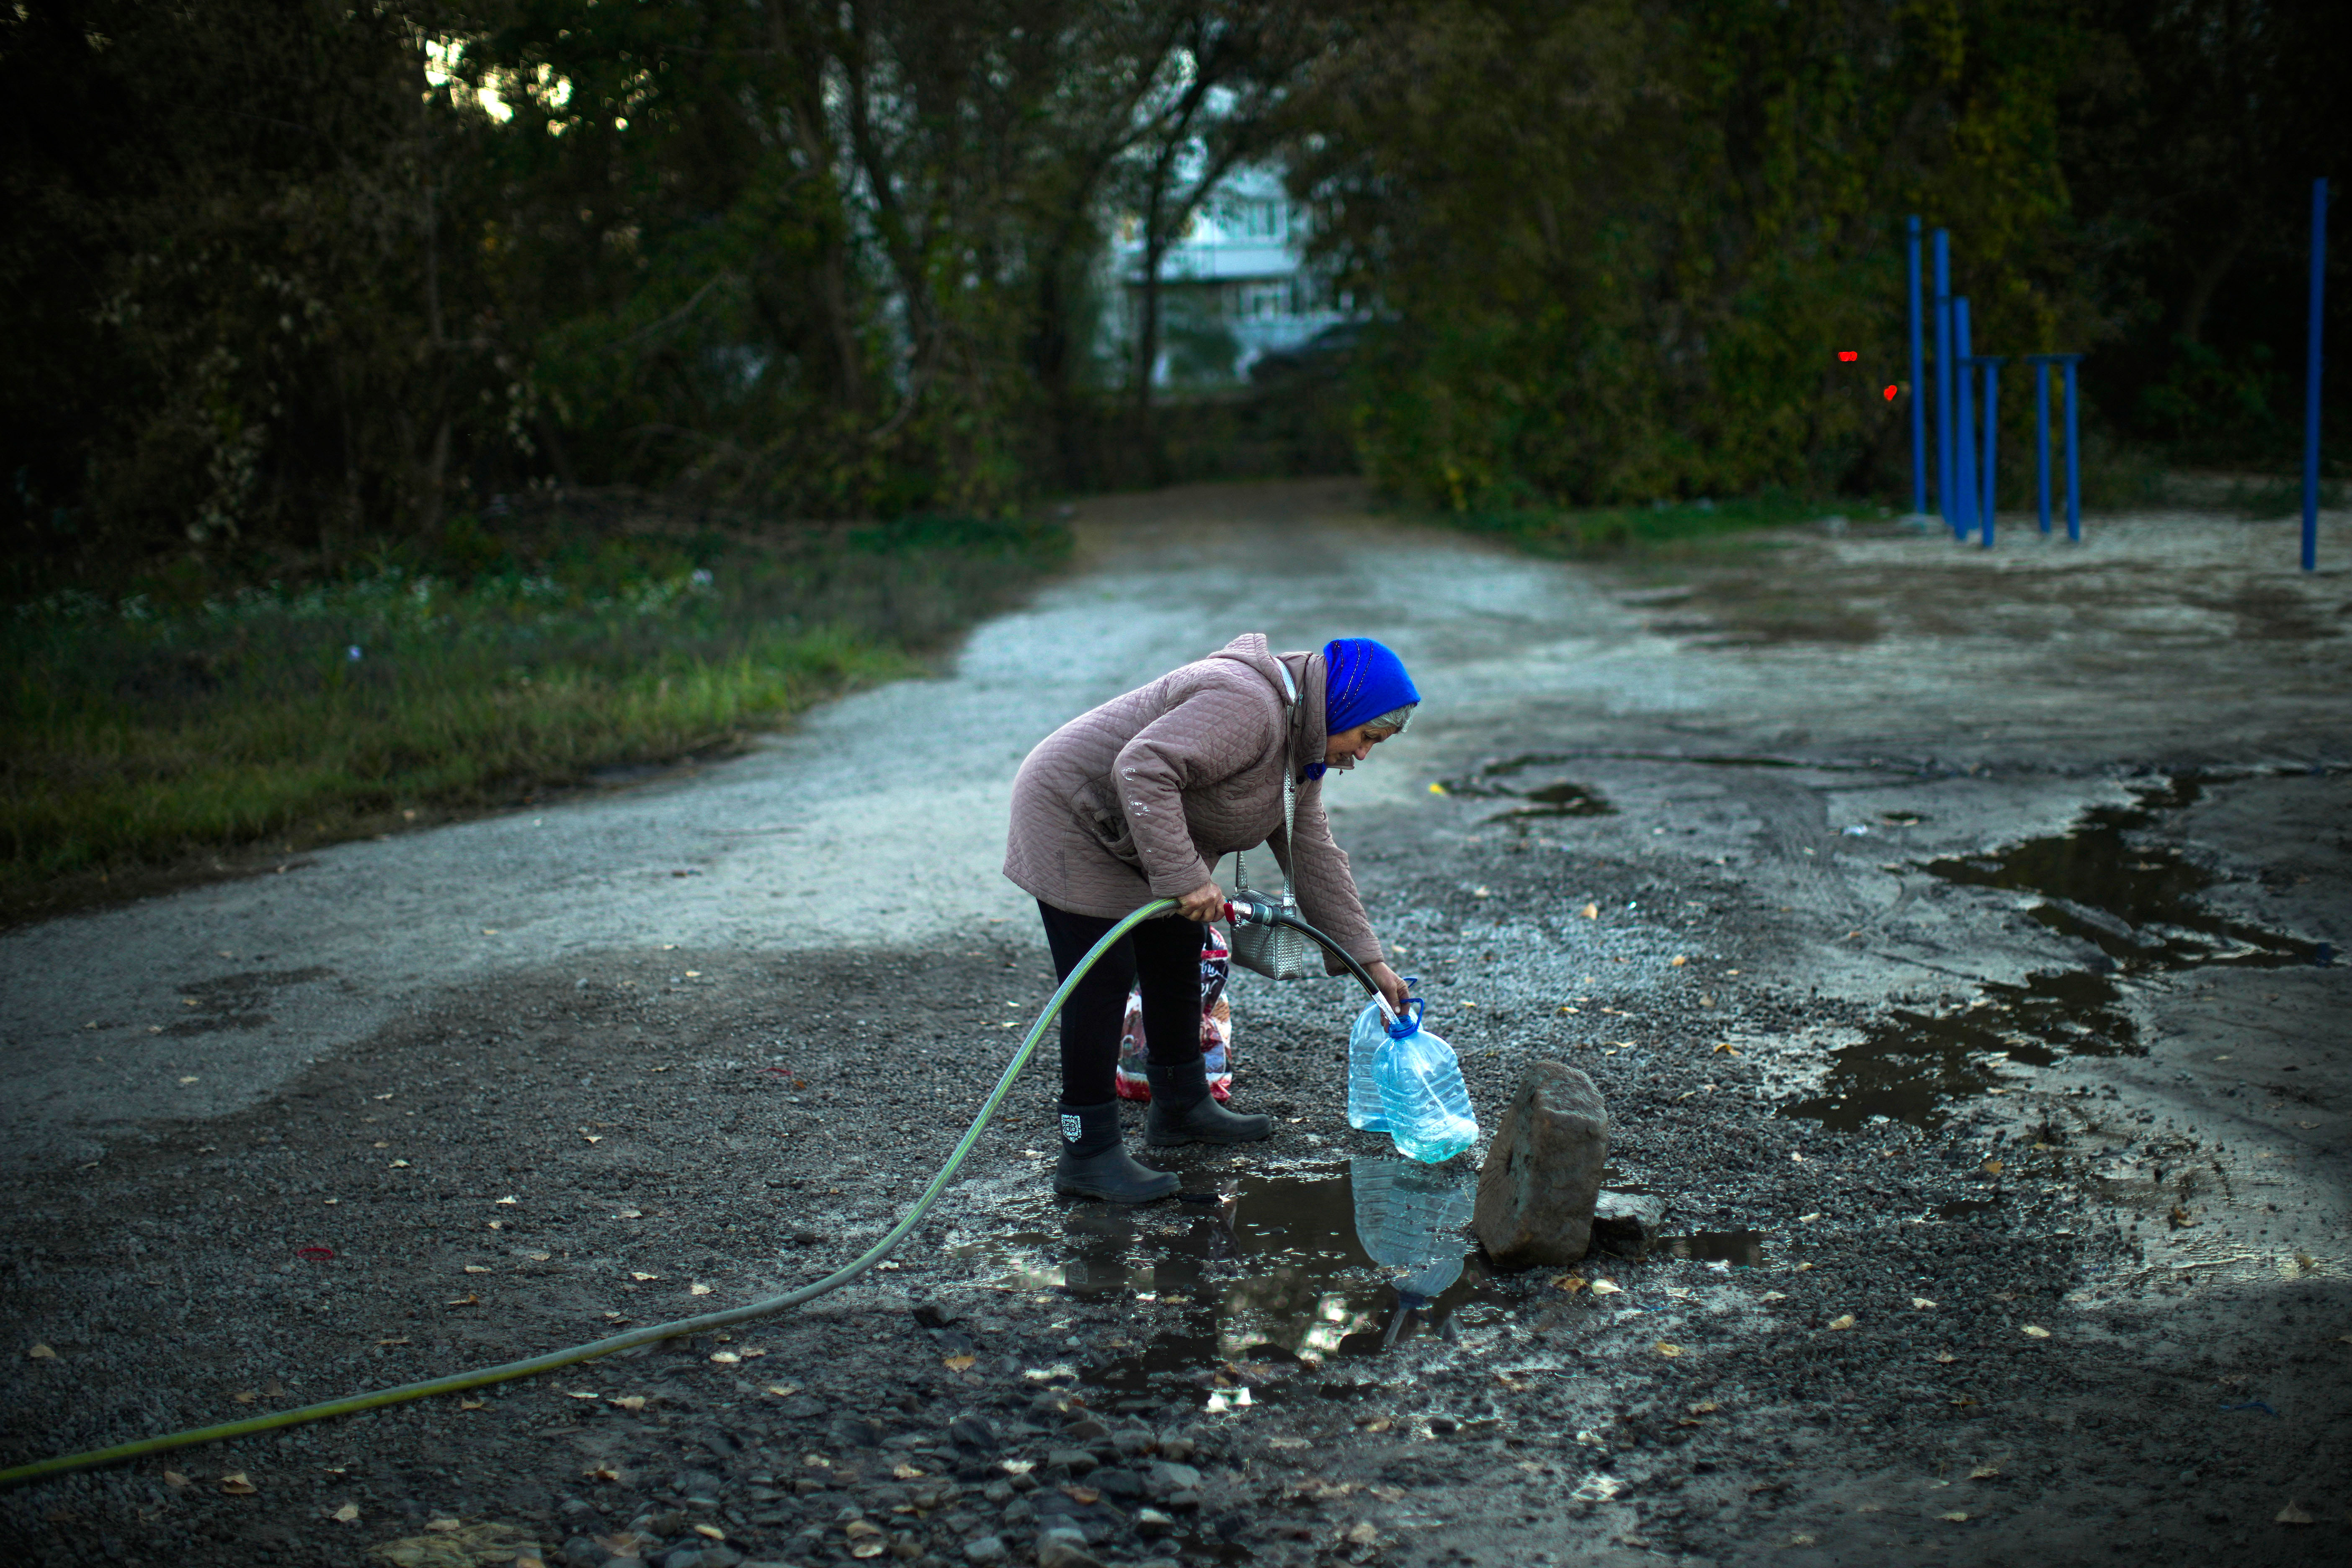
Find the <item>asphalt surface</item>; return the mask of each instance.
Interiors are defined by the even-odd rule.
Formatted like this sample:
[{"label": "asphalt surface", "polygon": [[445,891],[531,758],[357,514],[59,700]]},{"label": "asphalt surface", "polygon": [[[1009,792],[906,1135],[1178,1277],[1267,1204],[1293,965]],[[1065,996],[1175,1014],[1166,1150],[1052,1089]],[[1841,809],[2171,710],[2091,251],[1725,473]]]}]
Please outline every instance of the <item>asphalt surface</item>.
[{"label": "asphalt surface", "polygon": [[[847,698],[740,759],[508,816],[309,855],[284,869],[0,937],[8,1169],[5,1310],[25,1353],[2,1426],[10,1460],[499,1359],[790,1286],[877,1232],[943,1153],[1051,981],[1031,910],[996,873],[1009,778],[1028,747],[1068,715],[1253,628],[1288,647],[1352,632],[1397,646],[1426,696],[1423,720],[1332,789],[1334,827],[1491,1119],[1527,1058],[1557,1056],[1590,1071],[1612,1108],[1617,1184],[1659,1197],[1681,1251],[1556,1276],[1466,1275],[1385,1350],[1397,1299],[1348,1233],[1349,1160],[1382,1151],[1344,1126],[1333,1052],[1352,1006],[1336,987],[1235,984],[1242,1098],[1283,1118],[1268,1148],[1179,1162],[1211,1205],[1125,1215],[1050,1200],[1032,1156],[1052,1149],[1045,1076],[1033,1076],[904,1265],[801,1321],[454,1410],[394,1414],[15,1493],[5,1504],[42,1561],[343,1562],[439,1519],[509,1525],[561,1556],[637,1545],[680,1568],[700,1518],[752,1561],[832,1562],[866,1539],[944,1563],[987,1536],[1024,1562],[1057,1515],[1114,1559],[1791,1562],[2329,1561],[2352,1503],[2352,1237],[2346,1209],[2347,576],[2294,574],[2286,531],[2200,517],[2098,521],[2080,551],[2023,538],[1988,557],[1884,524],[1792,533],[1764,549],[1629,573],[1544,563],[1367,517],[1349,485],[1214,488],[1088,503],[1076,569],[975,635],[940,677]],[[1087,1487],[1079,1446],[1142,1490]],[[958,1414],[991,1422],[984,1444],[943,1435]]]}]

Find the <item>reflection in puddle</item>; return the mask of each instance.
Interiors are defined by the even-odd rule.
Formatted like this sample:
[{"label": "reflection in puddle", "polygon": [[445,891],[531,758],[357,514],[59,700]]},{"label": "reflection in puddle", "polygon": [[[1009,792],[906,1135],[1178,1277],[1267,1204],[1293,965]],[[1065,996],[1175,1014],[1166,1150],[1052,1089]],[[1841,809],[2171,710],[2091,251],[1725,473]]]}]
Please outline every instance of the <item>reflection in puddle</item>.
[{"label": "reflection in puddle", "polygon": [[2202,786],[2192,773],[2141,791],[2131,807],[2095,807],[2065,834],[2030,839],[1987,856],[1937,859],[1925,869],[1947,882],[2040,894],[2029,917],[2055,931],[2092,942],[2101,952],[2089,970],[2035,973],[2020,985],[1987,984],[1979,1000],[1966,1009],[1933,1014],[1897,1009],[1872,1026],[1863,1042],[1834,1052],[1821,1094],[1786,1108],[1788,1112],[1850,1131],[1880,1117],[1932,1128],[1947,1118],[1951,1102],[1999,1091],[2017,1078],[2005,1068],[2047,1068],[2065,1056],[2137,1053],[2142,1048],[2108,973],[2133,974],[2207,965],[2278,966],[2327,962],[2326,949],[2271,931],[2224,919],[2200,908],[2196,897],[2218,879],[2171,847],[2132,842],[2159,814],[2194,804]]},{"label": "reflection in puddle", "polygon": [[1465,1161],[1433,1168],[1403,1159],[1358,1157],[1346,1163],[1274,1174],[1241,1173],[1229,1195],[1212,1210],[1136,1210],[1084,1203],[1065,1210],[1061,1235],[1023,1234],[956,1251],[994,1265],[982,1279],[1004,1289],[1062,1289],[1080,1297],[1134,1295],[1151,1336],[1139,1351],[1087,1375],[1089,1382],[1139,1394],[1156,1384],[1178,1384],[1191,1399],[1248,1387],[1272,1393],[1304,1379],[1336,1395],[1351,1381],[1326,1363],[1372,1356],[1415,1332],[1452,1336],[1455,1312],[1480,1300],[1487,1278],[1467,1233],[1475,1179]]}]

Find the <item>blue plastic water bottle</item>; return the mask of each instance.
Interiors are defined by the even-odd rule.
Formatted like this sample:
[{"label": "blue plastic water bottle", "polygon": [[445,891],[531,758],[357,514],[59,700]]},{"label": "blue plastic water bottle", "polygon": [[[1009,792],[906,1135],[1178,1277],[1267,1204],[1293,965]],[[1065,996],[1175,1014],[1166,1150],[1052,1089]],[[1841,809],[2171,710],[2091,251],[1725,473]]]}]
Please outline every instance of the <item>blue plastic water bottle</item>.
[{"label": "blue plastic water bottle", "polygon": [[1349,1051],[1348,1119],[1351,1127],[1360,1131],[1388,1131],[1390,1126],[1383,1114],[1375,1071],[1376,1055],[1387,1040],[1387,1020],[1381,999],[1374,998],[1359,1016],[1351,1030]]},{"label": "blue plastic water bottle", "polygon": [[1412,996],[1395,1022],[1387,1026],[1389,1037],[1376,1055],[1375,1073],[1388,1130],[1399,1152],[1423,1163],[1439,1163],[1462,1152],[1476,1142],[1477,1127],[1454,1052],[1443,1040],[1421,1026],[1423,999]]}]

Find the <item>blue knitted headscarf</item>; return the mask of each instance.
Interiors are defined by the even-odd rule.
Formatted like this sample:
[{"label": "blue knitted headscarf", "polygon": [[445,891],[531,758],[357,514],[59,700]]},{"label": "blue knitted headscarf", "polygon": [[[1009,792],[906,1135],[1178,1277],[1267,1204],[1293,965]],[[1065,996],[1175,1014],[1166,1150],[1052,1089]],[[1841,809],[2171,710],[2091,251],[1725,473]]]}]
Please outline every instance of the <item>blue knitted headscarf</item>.
[{"label": "blue knitted headscarf", "polygon": [[[1419,703],[1420,696],[1399,657],[1384,645],[1368,638],[1341,638],[1328,642],[1323,651],[1327,666],[1326,736],[1341,733],[1399,709]],[[1303,769],[1306,779],[1323,777],[1327,767],[1318,761]]]}]

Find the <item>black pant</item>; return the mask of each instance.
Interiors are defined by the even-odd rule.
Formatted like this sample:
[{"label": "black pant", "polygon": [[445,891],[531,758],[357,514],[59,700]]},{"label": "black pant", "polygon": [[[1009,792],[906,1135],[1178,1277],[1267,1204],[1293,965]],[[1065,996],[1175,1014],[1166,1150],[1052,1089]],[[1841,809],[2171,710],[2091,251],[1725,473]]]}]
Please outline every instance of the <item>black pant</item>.
[{"label": "black pant", "polygon": [[[1166,915],[1141,922],[1112,947],[1072,992],[1060,1015],[1063,1102],[1074,1106],[1096,1105],[1113,1100],[1127,998],[1139,979],[1144,1027],[1150,1061],[1175,1066],[1201,1056],[1202,981],[1200,969],[1207,928],[1177,916]],[[1118,921],[1068,911],[1039,901],[1039,908],[1058,978],[1066,980],[1085,955]]]}]

